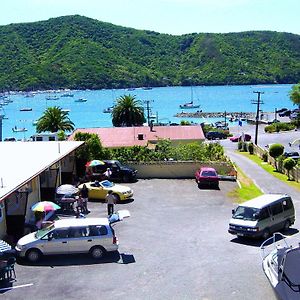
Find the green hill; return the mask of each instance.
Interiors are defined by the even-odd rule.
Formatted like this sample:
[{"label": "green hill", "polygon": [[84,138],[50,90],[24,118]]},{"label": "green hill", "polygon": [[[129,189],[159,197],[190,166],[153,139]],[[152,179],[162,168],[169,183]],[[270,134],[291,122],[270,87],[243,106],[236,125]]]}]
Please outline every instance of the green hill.
[{"label": "green hill", "polygon": [[92,89],[149,86],[184,85],[249,84],[264,83],[294,83],[300,81],[300,36],[296,34],[261,31],[222,34],[196,33],[178,36],[162,34],[156,32],[131,29],[106,23],[77,15],[61,17],[39,22],[15,24],[0,26],[0,90],[27,90],[69,88],[88,88]]}]

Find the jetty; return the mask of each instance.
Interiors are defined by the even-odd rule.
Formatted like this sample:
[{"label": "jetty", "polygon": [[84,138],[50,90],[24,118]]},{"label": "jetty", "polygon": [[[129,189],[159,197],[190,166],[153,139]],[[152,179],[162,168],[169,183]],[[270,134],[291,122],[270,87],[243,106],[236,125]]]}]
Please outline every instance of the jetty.
[{"label": "jetty", "polygon": [[251,119],[255,119],[255,115],[257,115],[253,112],[223,112],[205,112],[201,111],[191,112],[183,112],[183,111],[174,115],[174,117],[185,118],[225,118],[225,114],[226,114],[226,118],[236,120],[245,119],[243,120]]}]

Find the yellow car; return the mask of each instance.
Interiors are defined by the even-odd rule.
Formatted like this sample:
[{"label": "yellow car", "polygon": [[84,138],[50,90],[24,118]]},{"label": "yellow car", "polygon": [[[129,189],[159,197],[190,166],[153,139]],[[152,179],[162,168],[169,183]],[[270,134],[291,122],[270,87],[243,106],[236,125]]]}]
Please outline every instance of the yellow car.
[{"label": "yellow car", "polygon": [[81,190],[82,189],[84,184],[85,184],[88,190],[88,198],[105,200],[105,198],[109,190],[111,190],[115,196],[117,200],[117,201],[130,199],[133,195],[133,191],[129,187],[111,182],[107,180],[105,180],[100,182],[96,181],[92,182],[88,182],[80,185],[77,187]]}]

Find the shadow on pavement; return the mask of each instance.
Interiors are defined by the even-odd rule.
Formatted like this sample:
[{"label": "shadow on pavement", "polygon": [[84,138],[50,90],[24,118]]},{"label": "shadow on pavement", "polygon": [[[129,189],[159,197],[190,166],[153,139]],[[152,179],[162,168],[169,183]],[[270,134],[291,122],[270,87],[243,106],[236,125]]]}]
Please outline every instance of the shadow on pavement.
[{"label": "shadow on pavement", "polygon": [[35,263],[28,262],[27,260],[19,258],[18,260],[18,264],[23,265],[39,266],[52,267],[66,266],[79,265],[88,265],[101,264],[112,263],[127,264],[136,262],[132,254],[121,254],[117,251],[113,252],[109,252],[106,256],[101,259],[94,259],[87,254],[60,255],[51,255],[42,257],[40,261]]},{"label": "shadow on pavement", "polygon": [[[233,239],[232,238],[231,242],[239,244],[243,244],[247,246],[258,247],[262,246],[260,245],[265,241],[262,239],[257,239],[242,237],[237,237]],[[291,236],[296,234],[299,233],[299,230],[295,228],[290,228],[282,233],[286,236]],[[271,244],[271,241],[270,242]]]}]

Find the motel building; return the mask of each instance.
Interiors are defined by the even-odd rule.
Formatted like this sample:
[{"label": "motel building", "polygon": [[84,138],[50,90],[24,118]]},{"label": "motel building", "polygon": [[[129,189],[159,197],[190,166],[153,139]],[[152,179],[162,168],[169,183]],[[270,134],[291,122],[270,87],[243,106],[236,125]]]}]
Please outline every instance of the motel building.
[{"label": "motel building", "polygon": [[40,201],[53,201],[55,196],[55,190],[60,184],[71,183],[76,171],[75,164],[75,150],[84,143],[75,141],[21,142],[0,142],[0,239],[4,238],[14,242],[24,234],[24,225],[34,219],[34,215],[31,208],[34,204]]}]

